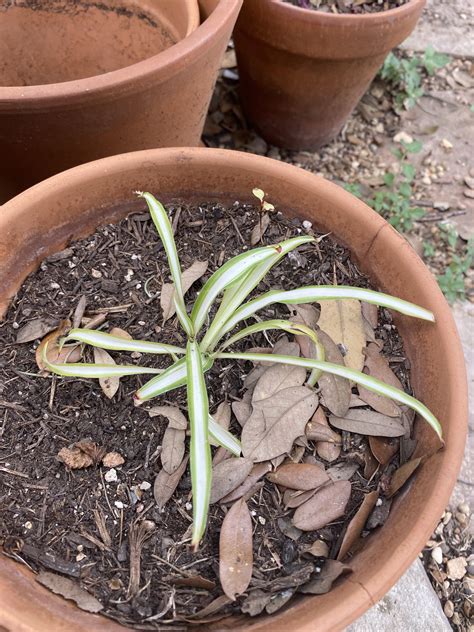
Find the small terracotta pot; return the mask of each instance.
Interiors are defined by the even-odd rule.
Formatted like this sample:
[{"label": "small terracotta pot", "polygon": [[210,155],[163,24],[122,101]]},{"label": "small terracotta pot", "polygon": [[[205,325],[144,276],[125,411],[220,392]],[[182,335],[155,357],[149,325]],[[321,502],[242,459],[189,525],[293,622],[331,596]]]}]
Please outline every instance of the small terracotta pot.
[{"label": "small terracotta pot", "polygon": [[339,132],[376,74],[388,52],[403,41],[413,30],[427,0],[411,0],[401,7],[383,12],[354,15],[324,13],[296,7],[280,0],[246,0],[234,31],[234,36],[240,79],[240,97],[245,114],[265,139],[271,143],[290,149],[314,150],[333,139]]},{"label": "small terracotta pot", "polygon": [[[231,204],[236,200],[254,202],[251,189],[260,186],[276,206],[290,216],[305,218],[349,247],[357,263],[382,290],[419,304],[434,311],[436,324],[395,315],[412,369],[411,379],[415,394],[439,417],[447,447],[427,458],[412,481],[393,503],[390,515],[384,527],[366,538],[364,548],[349,561],[354,572],[342,580],[326,595],[295,599],[288,608],[270,617],[228,619],[209,626],[209,630],[239,630],[258,631],[293,630],[300,632],[332,632],[343,629],[385,594],[417,556],[430,536],[447,504],[462,460],[467,424],[467,389],[463,355],[451,311],[431,274],[406,241],[381,217],[341,188],[319,177],[287,164],[249,154],[213,149],[194,148],[190,149],[159,149],[121,155],[84,165],[58,175],[26,191],[6,204],[0,217],[0,316],[26,276],[46,257],[64,248],[70,241],[92,233],[96,227],[120,219],[132,210],[144,211],[143,201],[134,199],[133,190],[150,190],[166,203],[175,200],[198,203],[219,200]],[[86,632],[90,631],[120,632],[123,628],[107,619],[84,612],[38,585],[27,568],[0,555],[0,625],[9,632]],[[419,419],[416,425],[419,453],[431,453],[435,439],[433,431]]]},{"label": "small terracotta pot", "polygon": [[198,144],[219,66],[243,0],[216,0],[210,17],[199,27],[199,0],[107,0],[103,2],[59,0],[16,0],[0,11],[0,157],[0,203],[29,186],[64,169],[102,157],[133,150],[163,146],[193,146]]}]

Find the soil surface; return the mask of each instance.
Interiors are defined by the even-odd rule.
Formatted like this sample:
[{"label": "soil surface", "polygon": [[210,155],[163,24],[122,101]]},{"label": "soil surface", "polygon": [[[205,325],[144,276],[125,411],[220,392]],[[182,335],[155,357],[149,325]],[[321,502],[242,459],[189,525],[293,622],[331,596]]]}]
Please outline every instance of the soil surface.
[{"label": "soil surface", "polygon": [[332,13],[358,14],[380,12],[397,8],[407,3],[410,0],[284,0],[285,2],[301,8],[313,10],[321,12]]},{"label": "soil surface", "polygon": [[[85,606],[129,625],[141,625],[140,629],[157,629],[166,622],[181,630],[201,611],[201,624],[240,611],[243,602],[245,612],[274,611],[285,604],[298,587],[328,568],[324,558],[308,555],[307,548],[318,539],[326,543],[330,559],[337,556],[345,529],[366,493],[378,487],[382,494],[362,534],[384,523],[392,502],[384,496],[391,476],[399,463],[398,438],[393,457],[385,468],[377,468],[369,454],[367,437],[342,431],[342,455],[329,465],[339,468],[341,478],[352,479],[352,494],[344,517],[314,532],[300,532],[290,525],[277,486],[265,479],[248,501],[253,523],[253,575],[249,589],[254,602],[243,596],[231,605],[219,585],[219,533],[227,508],[217,503],[211,506],[208,529],[197,555],[193,554],[189,545],[191,517],[190,476],[187,468],[172,498],[160,513],[153,497],[153,483],[158,471],[165,425],[162,417],[150,418],[145,407],[133,408],[132,393],[145,379],[122,378],[117,394],[108,401],[96,381],[39,375],[34,355],[38,340],[18,345],[15,338],[28,322],[39,318],[56,322],[72,316],[81,297],[87,298],[86,317],[106,314],[106,328],[121,327],[134,337],[183,345],[184,339],[174,319],[162,326],[159,295],[162,282],[170,282],[164,252],[147,212],[102,229],[47,260],[24,283],[0,328],[0,541],[8,555],[36,570],[45,583],[61,583],[63,577],[74,579],[99,601]],[[231,256],[250,246],[250,235],[260,220],[257,209],[237,203],[231,208],[205,205],[193,209],[183,205],[170,208],[183,270],[197,260],[210,262],[206,277]],[[370,284],[350,259],[349,252],[326,236],[316,245],[308,244],[287,258],[264,280],[258,291],[281,287],[287,289],[303,285],[333,283],[366,287]],[[207,377],[211,413],[220,402],[241,399],[242,382],[252,365],[218,362]],[[383,352],[406,389],[410,392],[408,364],[404,357],[402,343],[386,311],[380,309],[376,337],[383,342]],[[262,241],[268,245],[312,229],[308,225],[274,213]],[[80,441],[88,441],[96,466],[70,470],[56,457],[60,450]],[[292,460],[325,463],[316,456],[314,443],[307,441],[307,447],[294,445]],[[267,347],[281,337],[271,333],[257,334],[239,348]],[[151,403],[178,405],[186,412],[185,392],[183,388]],[[125,463],[112,469],[99,465],[103,454],[118,451]],[[266,309],[260,316],[288,318],[288,310],[284,306]],[[166,365],[158,356],[142,356],[139,364]],[[136,355],[114,354],[120,363],[136,363]],[[191,304],[202,282],[198,281],[188,293],[186,301]],[[131,572],[138,576],[139,589],[130,594]],[[230,430],[240,436],[240,427],[233,417]],[[405,459],[414,446],[405,446]],[[52,580],[43,571],[55,573]]]}]

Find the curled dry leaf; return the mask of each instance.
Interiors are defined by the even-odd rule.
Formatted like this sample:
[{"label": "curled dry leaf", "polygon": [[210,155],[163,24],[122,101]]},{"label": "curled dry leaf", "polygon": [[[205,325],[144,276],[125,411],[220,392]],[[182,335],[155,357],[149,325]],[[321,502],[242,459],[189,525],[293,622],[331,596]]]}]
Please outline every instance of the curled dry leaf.
[{"label": "curled dry leaf", "polygon": [[253,464],[252,460],[245,458],[233,457],[225,460],[214,467],[212,473],[212,483],[210,497],[210,503],[216,503],[243,483],[252,469]]},{"label": "curled dry leaf", "polygon": [[267,229],[270,222],[270,216],[266,213],[260,216],[260,221],[256,224],[252,230],[250,238],[250,242],[253,247],[261,240]]},{"label": "curled dry leaf", "polygon": [[97,465],[101,460],[105,453],[105,450],[89,439],[85,439],[72,444],[71,446],[62,448],[56,457],[65,464],[70,469],[82,469],[93,465]]},{"label": "curled dry leaf", "polygon": [[337,481],[324,487],[316,492],[314,496],[304,504],[297,508],[293,517],[293,524],[299,529],[306,531],[312,531],[323,527],[344,515],[345,509],[351,494],[351,484],[347,481]]},{"label": "curled dry leaf", "polygon": [[346,530],[337,558],[339,560],[343,560],[351,550],[361,534],[364,528],[368,518],[374,508],[379,496],[378,491],[373,491],[365,495],[363,502],[350,522]]},{"label": "curled dry leaf", "polygon": [[[208,261],[195,261],[189,268],[182,273],[182,281],[183,295],[187,293],[191,286],[206,273],[208,266]],[[174,284],[166,283],[162,287],[160,299],[160,304],[163,311],[163,322],[165,322],[175,314],[174,295]]]},{"label": "curled dry leaf", "polygon": [[162,443],[161,461],[164,470],[169,474],[173,474],[179,467],[183,459],[185,451],[185,430],[179,430],[169,425],[168,426],[163,436]]},{"label": "curled dry leaf", "polygon": [[54,593],[60,595],[66,599],[74,601],[79,608],[91,613],[98,613],[103,609],[103,605],[92,595],[85,590],[75,581],[61,575],[45,571],[40,571],[35,578],[36,581],[50,590]]},{"label": "curled dry leaf", "polygon": [[267,475],[268,480],[276,484],[295,490],[304,491],[313,490],[328,482],[329,478],[322,467],[314,464],[293,463],[289,463],[279,467],[276,471]]},{"label": "curled dry leaf", "polygon": [[363,351],[366,341],[360,302],[354,299],[346,299],[342,300],[321,301],[321,312],[318,324],[321,329],[330,336],[333,341],[338,345],[342,345],[346,352],[344,358],[344,362],[346,366],[355,370],[361,371],[364,365],[364,356]]},{"label": "curled dry leaf", "polygon": [[223,521],[220,534],[219,549],[219,576],[224,593],[233,601],[246,590],[252,577],[253,555],[252,524],[250,513],[244,500],[240,499],[230,508]]},{"label": "curled dry leaf", "polygon": [[296,386],[282,390],[256,404],[250,417],[246,422],[241,435],[242,449],[244,456],[258,462],[272,459],[290,451],[294,441],[297,437],[303,435],[306,423],[317,407],[318,399],[314,391],[302,386]]},{"label": "curled dry leaf", "polygon": [[241,427],[244,427],[245,424],[250,417],[252,413],[252,409],[251,404],[243,400],[239,401],[232,402],[232,410],[237,420]]},{"label": "curled dry leaf", "polygon": [[[365,371],[370,375],[398,389],[403,390],[403,386],[390,367],[388,362],[384,356],[380,354],[380,347],[374,343],[370,343],[365,351]],[[389,416],[396,417],[401,415],[400,408],[397,404],[388,398],[377,394],[359,385],[358,388],[360,398],[368,404],[378,412]]]},{"label": "curled dry leaf", "polygon": [[163,467],[155,478],[154,487],[154,497],[160,512],[171,497],[176,489],[186,469],[188,459],[187,455],[173,474],[168,474]]},{"label": "curled dry leaf", "polygon": [[256,616],[262,613],[266,606],[270,601],[272,597],[272,593],[257,589],[252,591],[251,591],[242,604],[241,609],[242,612],[252,617]]},{"label": "curled dry leaf", "polygon": [[87,298],[84,294],[80,298],[74,311],[72,323],[72,328],[76,328],[80,327],[81,322],[84,315],[87,302]]},{"label": "curled dry leaf", "polygon": [[191,620],[195,619],[200,620],[205,619],[215,614],[230,603],[232,601],[225,595],[221,595],[215,599],[202,609],[188,617]]},{"label": "curled dry leaf", "polygon": [[[102,378],[99,379],[99,383],[104,394],[110,399],[115,395],[119,387],[120,379],[117,375],[112,377]],[[99,348],[94,348],[93,351],[95,363],[114,365],[116,364],[114,360],[108,352]]]},{"label": "curled dry leaf", "polygon": [[285,508],[296,508],[298,507],[310,499],[315,493],[317,489],[313,489],[306,491],[295,491],[287,488],[283,496],[283,501]]},{"label": "curled dry leaf", "polygon": [[115,327],[114,327],[110,330],[110,334],[117,337],[127,340],[132,340],[133,338],[127,331],[121,328]]},{"label": "curled dry leaf", "polygon": [[378,324],[378,308],[376,305],[362,301],[361,306],[362,315],[372,328],[373,329],[377,328]]},{"label": "curled dry leaf", "polygon": [[330,591],[335,580],[342,575],[352,572],[351,568],[336,560],[328,559],[325,563],[323,568],[317,577],[299,588],[299,592],[306,594],[324,594]]},{"label": "curled dry leaf", "polygon": [[80,350],[80,345],[66,346],[60,350],[58,344],[58,340],[68,332],[71,326],[70,320],[66,319],[60,322],[57,328],[49,333],[41,342],[37,348],[35,354],[36,363],[41,372],[48,372],[43,363],[42,358],[45,346],[47,345],[47,357],[49,361],[53,363],[76,362],[80,359],[81,355]]},{"label": "curled dry leaf", "polygon": [[403,426],[399,418],[390,417],[373,411],[362,409],[351,409],[345,417],[339,417],[332,415],[328,418],[331,425],[341,430],[366,435],[389,437],[399,437],[403,435],[405,431]]},{"label": "curled dry leaf", "polygon": [[192,575],[194,576],[170,578],[169,580],[173,585],[178,586],[184,586],[196,588],[211,591],[215,589],[216,583],[213,581],[203,577],[200,575]]},{"label": "curled dry leaf", "polygon": [[[314,330],[315,330],[319,319],[320,311],[314,305],[306,304],[294,305],[290,306],[291,317],[290,318],[291,321],[299,324],[303,324]],[[315,358],[315,349],[314,344],[308,336],[300,335],[294,337],[301,350],[301,356],[309,358]]]},{"label": "curled dry leaf", "polygon": [[388,486],[387,495],[389,498],[396,494],[399,490],[412,475],[418,467],[422,461],[424,457],[418,457],[407,462],[395,471],[391,478]]},{"label": "curled dry leaf", "polygon": [[292,540],[296,541],[300,538],[302,534],[302,530],[299,529],[293,525],[290,518],[278,518],[277,523],[278,526],[283,535]]},{"label": "curled dry leaf", "polygon": [[270,462],[261,462],[263,463],[258,463],[253,466],[245,480],[231,492],[221,499],[221,504],[225,504],[233,502],[242,497],[247,497],[247,494],[254,488],[257,483],[271,468]]},{"label": "curled dry leaf", "polygon": [[305,381],[307,372],[305,368],[281,364],[277,364],[268,368],[260,378],[257,383],[253,392],[252,399],[253,406],[257,405],[277,392],[290,387],[302,386]]},{"label": "curled dry leaf", "polygon": [[[229,402],[223,400],[218,406],[216,412],[212,414],[213,419],[222,427],[226,430],[230,429],[229,428],[231,417],[231,406]],[[210,444],[214,446],[219,445],[210,438]]]},{"label": "curled dry leaf", "polygon": [[[351,395],[351,386],[350,381],[339,376],[323,373],[319,379],[318,382],[325,405],[334,415],[343,416],[348,412]],[[344,359],[339,349],[335,343],[323,330],[318,331],[318,337],[325,350],[326,357],[326,361],[336,364],[344,365]]]},{"label": "curled dry leaf", "polygon": [[373,436],[369,436],[369,445],[373,455],[381,465],[385,465],[389,463],[393,456],[398,452],[400,443],[399,439]]},{"label": "curled dry leaf", "polygon": [[325,414],[321,406],[318,408],[312,418],[310,423],[323,427],[331,433],[331,440],[327,441],[318,441],[316,445],[316,451],[319,457],[329,462],[336,460],[340,456],[342,439],[340,435],[330,428]]},{"label": "curled dry leaf", "polygon": [[117,452],[108,452],[103,456],[102,462],[104,466],[110,468],[114,468],[120,466],[124,464],[125,460],[121,454]]},{"label": "curled dry leaf", "polygon": [[186,430],[188,425],[187,419],[177,406],[157,406],[152,408],[148,412],[149,416],[153,418],[160,415],[168,419],[169,423],[169,427],[179,430]]},{"label": "curled dry leaf", "polygon": [[30,342],[42,338],[47,334],[55,330],[58,326],[59,320],[46,317],[35,319],[30,321],[19,330],[16,337],[16,343],[19,344]]},{"label": "curled dry leaf", "polygon": [[328,557],[329,553],[329,546],[322,540],[315,540],[309,548],[305,550],[305,554],[310,554],[315,557]]},{"label": "curled dry leaf", "polygon": [[359,468],[359,463],[352,461],[344,461],[333,466],[327,469],[326,472],[332,481],[347,481],[351,479],[354,474]]}]

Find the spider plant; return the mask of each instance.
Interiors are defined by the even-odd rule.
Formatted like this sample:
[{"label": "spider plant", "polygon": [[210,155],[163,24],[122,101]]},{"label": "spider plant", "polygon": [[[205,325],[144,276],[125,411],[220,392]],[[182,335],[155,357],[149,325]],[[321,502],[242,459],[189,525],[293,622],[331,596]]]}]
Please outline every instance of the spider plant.
[{"label": "spider plant", "polygon": [[[274,245],[258,247],[233,257],[214,272],[204,285],[189,314],[184,301],[181,279],[181,268],[170,222],[164,207],[149,193],[137,192],[145,200],[166,252],[174,285],[174,301],[178,319],[187,337],[187,348],[147,341],[128,340],[105,333],[86,329],[71,329],[61,344],[73,341],[113,351],[138,351],[144,353],[169,355],[172,361],[166,370],[142,368],[134,365],[106,365],[82,363],[59,364],[48,361],[45,348],[43,355],[44,363],[49,370],[60,375],[96,378],[148,373],[159,373],[135,392],[136,405],[183,386],[187,388],[188,411],[191,430],[190,452],[193,504],[192,545],[196,551],[206,528],[212,475],[210,439],[237,456],[241,453],[240,441],[210,417],[205,375],[216,360],[241,360],[287,364],[303,367],[311,371],[307,384],[314,385],[323,372],[344,377],[376,393],[411,407],[441,436],[441,427],[435,416],[417,399],[364,373],[336,364],[326,362],[323,348],[315,331],[304,325],[285,320],[275,319],[245,326],[228,338],[229,332],[267,306],[277,303],[289,305],[339,299],[356,299],[395,310],[403,314],[433,322],[435,318],[430,311],[406,301],[371,290],[342,286],[310,286],[287,291],[274,289],[245,302],[249,295],[273,266],[296,247],[315,241],[311,236],[299,236]],[[315,359],[272,354],[238,353],[226,350],[244,337],[272,329],[310,337],[315,344]],[[210,317],[212,308],[222,293],[222,298],[214,316]]]}]

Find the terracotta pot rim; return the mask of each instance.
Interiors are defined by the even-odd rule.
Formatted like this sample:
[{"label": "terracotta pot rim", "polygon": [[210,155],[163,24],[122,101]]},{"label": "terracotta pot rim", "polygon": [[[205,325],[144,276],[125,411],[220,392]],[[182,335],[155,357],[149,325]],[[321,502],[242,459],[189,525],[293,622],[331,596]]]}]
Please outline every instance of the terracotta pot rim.
[{"label": "terracotta pot rim", "polygon": [[166,50],[146,59],[117,70],[77,80],[33,86],[0,86],[0,111],[5,108],[10,109],[11,105],[19,102],[39,107],[71,100],[81,103],[91,100],[98,94],[119,88],[123,91],[137,90],[137,84],[145,85],[151,81],[156,82],[156,75],[161,83],[176,72],[176,67],[187,65],[190,58],[195,59],[206,53],[208,41],[213,40],[222,28],[222,24],[233,19],[233,9],[242,0],[220,0],[215,9],[204,22],[190,34]]},{"label": "terracotta pot rim", "polygon": [[[223,169],[227,178],[225,186],[218,194],[209,192],[209,198],[228,197],[242,193],[242,184],[233,180],[230,174],[237,172],[243,173],[242,179],[254,181],[270,178],[281,183],[288,182],[307,199],[316,196],[344,209],[345,222],[360,222],[363,227],[369,223],[373,229],[362,256],[368,260],[378,240],[379,248],[387,246],[388,252],[409,263],[409,274],[420,294],[420,303],[435,310],[438,330],[439,350],[449,352],[443,360],[442,370],[449,398],[448,412],[445,421],[451,421],[445,428],[446,449],[435,455],[437,468],[430,479],[430,491],[424,504],[414,516],[412,526],[401,539],[394,540],[386,561],[364,571],[364,582],[349,577],[334,589],[339,605],[325,620],[321,630],[340,630],[361,614],[390,588],[416,557],[430,536],[437,521],[446,507],[462,460],[467,426],[467,385],[463,353],[451,311],[434,278],[421,260],[408,245],[405,239],[377,214],[362,202],[337,185],[294,166],[264,157],[251,154],[220,149],[198,148],[164,148],[123,154],[84,164],[52,177],[20,194],[5,204],[0,215],[0,256],[2,252],[1,234],[5,235],[4,243],[8,244],[9,227],[37,205],[44,205],[49,199],[68,198],[68,203],[84,186],[94,190],[94,183],[103,179],[124,178],[126,173],[131,173],[130,186],[135,186],[136,174],[146,169],[156,171],[161,166],[178,171],[195,168],[199,172]],[[243,628],[238,625],[231,629],[245,629],[254,632],[268,630],[270,625],[294,625],[299,632],[310,632],[314,631],[312,597],[272,616],[251,621]],[[7,281],[13,285],[3,290],[3,299],[24,274],[16,272],[16,278]],[[193,195],[186,190],[176,190],[176,198]],[[25,274],[35,266],[30,262]]]},{"label": "terracotta pot rim", "polygon": [[402,6],[384,11],[370,13],[356,14],[338,14],[321,12],[296,6],[281,0],[263,0],[274,7],[273,10],[280,13],[281,19],[300,19],[306,22],[309,20],[316,24],[328,27],[335,26],[339,27],[343,24],[347,26],[361,25],[361,23],[372,26],[381,24],[392,19],[399,19],[410,13],[415,9],[417,5],[423,5],[426,0],[410,0]]}]

